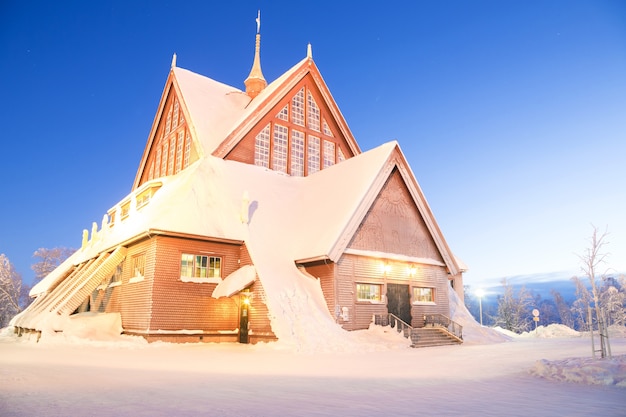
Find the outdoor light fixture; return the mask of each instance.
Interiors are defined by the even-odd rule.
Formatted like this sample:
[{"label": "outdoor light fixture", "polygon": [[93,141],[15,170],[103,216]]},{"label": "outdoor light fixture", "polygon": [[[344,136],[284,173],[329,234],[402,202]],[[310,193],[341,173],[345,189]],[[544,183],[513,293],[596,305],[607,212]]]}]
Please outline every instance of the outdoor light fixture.
[{"label": "outdoor light fixture", "polygon": [[241,296],[243,304],[247,306],[250,305],[251,299],[253,294],[251,292],[247,291],[243,291],[239,294],[241,294]]},{"label": "outdoor light fixture", "polygon": [[417,269],[414,265],[410,265],[408,269],[409,276],[414,277],[416,273]]},{"label": "outdoor light fixture", "polygon": [[482,297],[484,297],[485,293],[486,292],[482,289],[478,289],[475,291],[475,295],[479,298],[479,308],[480,322],[481,326],[483,325],[482,308]]}]

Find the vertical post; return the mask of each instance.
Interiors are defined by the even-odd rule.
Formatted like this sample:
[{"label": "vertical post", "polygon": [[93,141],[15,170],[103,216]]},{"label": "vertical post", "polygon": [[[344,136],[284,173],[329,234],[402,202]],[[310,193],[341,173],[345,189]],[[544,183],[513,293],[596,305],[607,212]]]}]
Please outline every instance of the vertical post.
[{"label": "vertical post", "polygon": [[588,307],[588,317],[589,329],[591,337],[592,356],[595,360],[596,350],[595,352],[594,339],[592,322],[592,318],[591,307]]}]

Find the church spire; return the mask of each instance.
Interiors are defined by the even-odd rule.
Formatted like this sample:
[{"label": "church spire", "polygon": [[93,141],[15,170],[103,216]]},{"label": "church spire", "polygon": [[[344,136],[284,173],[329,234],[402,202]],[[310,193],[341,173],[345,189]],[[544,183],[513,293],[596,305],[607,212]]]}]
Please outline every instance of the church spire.
[{"label": "church spire", "polygon": [[262,74],[260,60],[260,9],[256,18],[257,28],[255,54],[252,68],[248,77],[244,82],[246,89],[246,93],[252,98],[256,97],[267,85],[267,83]]}]

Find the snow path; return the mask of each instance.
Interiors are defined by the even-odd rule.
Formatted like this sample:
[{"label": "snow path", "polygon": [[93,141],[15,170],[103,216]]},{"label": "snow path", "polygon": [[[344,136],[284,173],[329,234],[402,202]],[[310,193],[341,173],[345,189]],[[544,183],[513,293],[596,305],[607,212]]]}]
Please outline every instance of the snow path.
[{"label": "snow path", "polygon": [[[184,345],[155,344],[83,343],[22,343],[0,337],[0,416],[128,415],[137,416],[329,416],[417,415],[458,416],[623,416],[626,405],[626,393],[623,388],[553,382],[531,376],[529,371],[538,359],[556,360],[572,357],[587,357],[591,354],[587,338],[578,338],[523,339],[497,344],[455,346],[423,349],[397,348],[384,351],[356,353],[298,353],[272,344],[251,346],[241,345],[188,344]],[[614,355],[626,354],[626,338],[611,341]]]}]

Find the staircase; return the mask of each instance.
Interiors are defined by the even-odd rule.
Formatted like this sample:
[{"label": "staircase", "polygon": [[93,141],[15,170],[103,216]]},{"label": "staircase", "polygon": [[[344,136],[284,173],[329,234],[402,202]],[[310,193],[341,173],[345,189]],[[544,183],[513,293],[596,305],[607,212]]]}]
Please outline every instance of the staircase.
[{"label": "staircase", "polygon": [[425,317],[426,327],[419,328],[415,328],[403,321],[393,314],[377,314],[373,316],[374,324],[396,328],[399,333],[403,333],[404,337],[408,338],[412,341],[411,348],[428,347],[459,344],[463,343],[462,334],[462,327],[445,316],[441,315],[430,315]]}]

